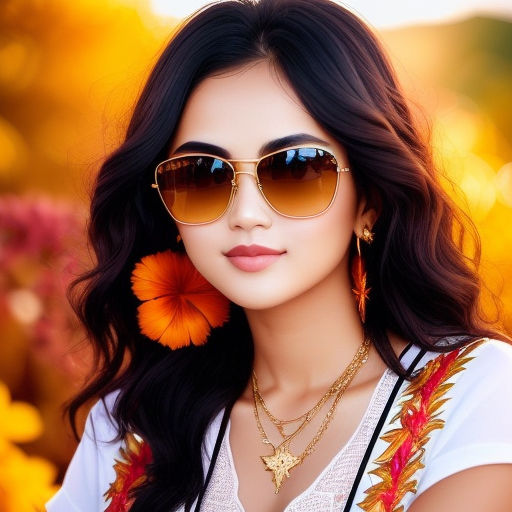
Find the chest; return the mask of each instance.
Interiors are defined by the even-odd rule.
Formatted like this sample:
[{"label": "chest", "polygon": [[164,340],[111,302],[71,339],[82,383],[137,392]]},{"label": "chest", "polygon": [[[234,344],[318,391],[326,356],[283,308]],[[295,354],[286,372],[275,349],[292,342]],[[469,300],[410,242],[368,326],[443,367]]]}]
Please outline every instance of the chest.
[{"label": "chest", "polygon": [[[384,398],[388,393],[397,378],[390,372],[385,374],[376,386],[371,384],[346,395],[336,408],[334,415],[312,451],[300,463],[289,470],[289,477],[284,476],[277,495],[272,471],[266,469],[261,457],[274,454],[274,447],[264,443],[256,422],[253,407],[235,405],[232,412],[212,479],[202,510],[213,512],[229,511],[236,512],[303,512],[341,510],[350,491],[372,432],[384,406]],[[300,456],[319,430],[326,414],[318,414],[303,432],[292,441],[289,448],[294,455]],[[278,431],[272,432],[271,424],[260,417],[271,442],[280,440]]]}]

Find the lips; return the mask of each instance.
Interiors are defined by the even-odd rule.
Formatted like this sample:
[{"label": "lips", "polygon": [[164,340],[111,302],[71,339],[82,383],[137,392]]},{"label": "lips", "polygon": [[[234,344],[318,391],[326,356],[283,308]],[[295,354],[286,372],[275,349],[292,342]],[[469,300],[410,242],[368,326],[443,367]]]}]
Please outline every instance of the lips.
[{"label": "lips", "polygon": [[233,248],[224,255],[229,257],[238,256],[247,256],[251,257],[263,255],[278,255],[284,252],[276,250],[266,247],[253,244],[249,246],[240,245]]},{"label": "lips", "polygon": [[262,270],[278,260],[285,251],[280,251],[257,245],[248,246],[240,245],[233,248],[225,254],[233,265],[239,269],[248,272],[256,272]]}]

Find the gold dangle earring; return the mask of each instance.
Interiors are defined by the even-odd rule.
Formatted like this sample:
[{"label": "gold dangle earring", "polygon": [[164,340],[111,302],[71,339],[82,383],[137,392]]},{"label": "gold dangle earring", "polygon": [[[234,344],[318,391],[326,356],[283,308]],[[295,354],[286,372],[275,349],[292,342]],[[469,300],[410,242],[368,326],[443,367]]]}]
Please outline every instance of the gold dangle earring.
[{"label": "gold dangle earring", "polygon": [[[356,244],[357,248],[357,254],[354,258],[352,265],[352,276],[354,283],[354,287],[352,290],[355,295],[356,301],[358,308],[362,323],[365,323],[366,313],[366,303],[369,299],[369,293],[371,289],[367,287],[367,275],[363,258],[362,259],[360,244],[360,237],[357,236]],[[366,225],[363,229],[362,238],[366,243],[371,244],[374,234]]]}]

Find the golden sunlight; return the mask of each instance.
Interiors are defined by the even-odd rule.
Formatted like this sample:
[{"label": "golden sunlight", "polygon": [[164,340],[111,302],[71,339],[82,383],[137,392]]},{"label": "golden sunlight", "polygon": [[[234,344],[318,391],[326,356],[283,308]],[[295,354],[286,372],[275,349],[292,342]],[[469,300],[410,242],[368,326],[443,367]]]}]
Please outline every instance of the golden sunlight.
[{"label": "golden sunlight", "polygon": [[507,206],[512,207],[512,162],[508,162],[508,163],[502,166],[498,172],[496,176],[497,185],[498,191],[498,196],[500,200],[503,204]]},{"label": "golden sunlight", "polygon": [[150,0],[150,9],[156,16],[169,17],[184,18],[200,7],[207,4],[209,2],[202,0],[190,0],[186,1],[180,0]]}]

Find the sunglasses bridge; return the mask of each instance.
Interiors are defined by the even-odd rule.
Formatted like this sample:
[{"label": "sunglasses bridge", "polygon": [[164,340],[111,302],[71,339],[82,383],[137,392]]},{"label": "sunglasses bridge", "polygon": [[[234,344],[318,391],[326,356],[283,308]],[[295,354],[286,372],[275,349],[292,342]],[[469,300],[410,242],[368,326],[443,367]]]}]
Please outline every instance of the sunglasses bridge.
[{"label": "sunglasses bridge", "polygon": [[[257,185],[261,193],[263,194],[263,189],[258,177],[257,172],[257,164],[261,161],[261,157],[260,159],[224,159],[228,162],[233,166],[233,170],[234,174],[231,182],[233,189],[233,193],[237,192],[239,186],[237,182],[237,175],[244,174],[250,175],[254,177]],[[255,163],[254,167],[252,171],[243,171],[245,170],[237,171],[234,167],[233,163]]]}]

